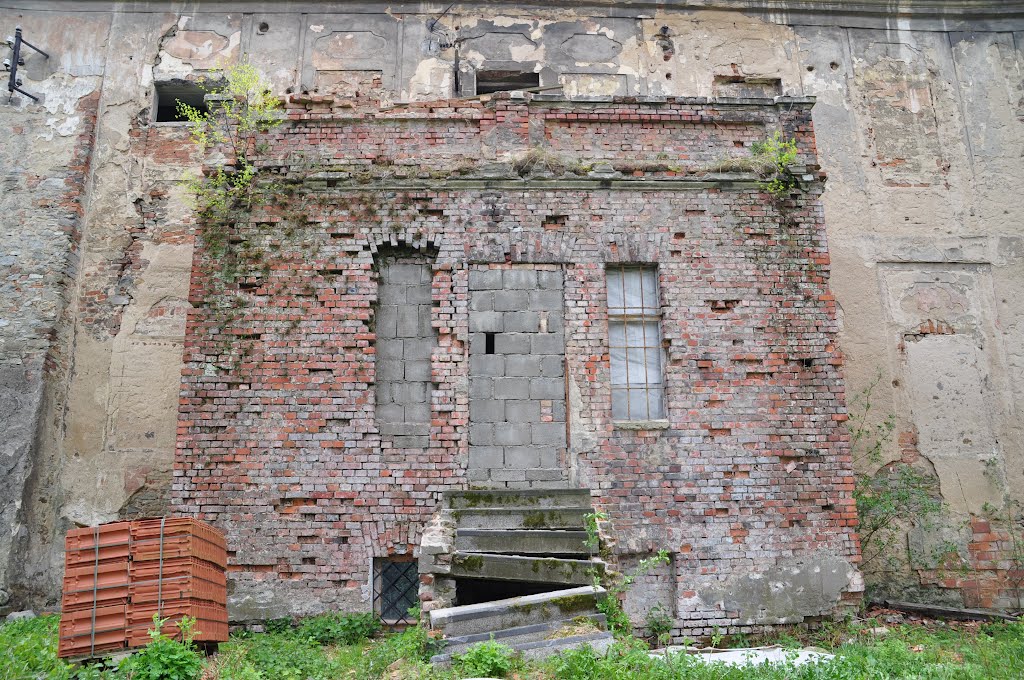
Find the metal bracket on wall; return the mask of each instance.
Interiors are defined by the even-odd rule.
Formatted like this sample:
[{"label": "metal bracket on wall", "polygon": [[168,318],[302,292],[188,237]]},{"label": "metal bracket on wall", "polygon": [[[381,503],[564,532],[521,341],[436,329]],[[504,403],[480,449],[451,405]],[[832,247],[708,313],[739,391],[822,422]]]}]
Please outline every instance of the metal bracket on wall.
[{"label": "metal bracket on wall", "polygon": [[13,99],[14,92],[18,92],[30,98],[35,102],[40,101],[38,97],[21,88],[23,82],[18,76],[18,67],[24,65],[25,61],[21,54],[22,46],[28,47],[48,59],[50,55],[22,38],[22,30],[19,25],[15,30],[15,35],[7,37],[6,41],[12,52],[11,59],[5,59],[3,63],[5,70],[9,71],[8,89],[11,94],[9,98]]}]

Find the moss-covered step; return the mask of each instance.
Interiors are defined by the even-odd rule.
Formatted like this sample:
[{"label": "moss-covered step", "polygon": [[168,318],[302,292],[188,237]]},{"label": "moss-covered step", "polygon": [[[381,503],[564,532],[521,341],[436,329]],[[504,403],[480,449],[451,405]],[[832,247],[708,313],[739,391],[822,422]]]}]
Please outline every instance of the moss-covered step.
[{"label": "moss-covered step", "polygon": [[567,529],[583,531],[585,527],[585,516],[592,511],[588,508],[556,507],[531,509],[500,507],[499,508],[485,507],[453,510],[452,515],[458,527],[466,529],[511,529],[515,530],[528,529],[536,530],[543,529]]},{"label": "moss-covered step", "polygon": [[587,535],[586,531],[568,530],[515,530],[493,529],[461,529],[457,530],[455,546],[458,552],[496,553],[522,555],[553,555],[565,557],[589,557],[592,551],[587,545]]},{"label": "moss-covered step", "polygon": [[592,503],[589,489],[574,489],[566,488],[562,489],[491,490],[446,491],[443,495],[446,506],[453,509],[494,508],[524,508],[528,509],[551,508],[581,508],[590,512]]},{"label": "moss-covered step", "polygon": [[584,586],[544,593],[434,610],[429,613],[431,629],[441,632],[445,637],[463,636],[545,623],[594,613],[598,602],[606,598],[606,592],[602,587]]},{"label": "moss-covered step", "polygon": [[585,584],[593,582],[595,574],[599,576],[604,573],[604,562],[597,561],[563,558],[456,552],[452,561],[451,578],[476,578],[508,581],[565,584]]}]

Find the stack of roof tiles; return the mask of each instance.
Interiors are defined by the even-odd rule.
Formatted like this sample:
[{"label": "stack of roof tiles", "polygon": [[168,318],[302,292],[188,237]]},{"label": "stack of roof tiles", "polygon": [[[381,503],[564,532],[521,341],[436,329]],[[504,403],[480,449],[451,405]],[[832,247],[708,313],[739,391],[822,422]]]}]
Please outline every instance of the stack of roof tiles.
[{"label": "stack of roof tiles", "polygon": [[156,518],[114,523],[69,531],[66,537],[65,570],[59,652],[60,657],[87,657],[122,649],[142,646],[149,642],[155,616],[164,621],[161,632],[172,636],[178,633],[177,623],[186,616],[196,619],[194,640],[211,642],[228,640],[228,622],[226,604],[226,544],[223,535],[208,524],[189,518]]}]

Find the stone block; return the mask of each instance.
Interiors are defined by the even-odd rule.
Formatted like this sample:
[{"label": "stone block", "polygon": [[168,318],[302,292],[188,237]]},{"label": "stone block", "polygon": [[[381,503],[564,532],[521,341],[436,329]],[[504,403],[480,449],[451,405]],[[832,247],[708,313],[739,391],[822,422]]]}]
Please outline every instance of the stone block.
[{"label": "stone block", "polygon": [[389,361],[378,361],[375,367],[375,379],[378,381],[401,380],[405,378],[404,362],[397,360],[391,360]]},{"label": "stone block", "polygon": [[393,445],[397,448],[414,449],[424,449],[429,447],[429,435],[397,435],[392,438]]},{"label": "stone block", "polygon": [[421,381],[426,382],[430,380],[431,376],[431,366],[429,361],[415,360],[417,361],[405,361],[404,379],[408,381]]},{"label": "stone block", "polygon": [[431,360],[436,342],[435,338],[431,336],[427,337],[406,338],[402,340],[403,346],[403,352],[402,357],[406,360]]},{"label": "stone block", "polygon": [[499,354],[527,354],[531,353],[531,339],[535,335],[526,333],[501,333],[495,337],[495,351]]},{"label": "stone block", "polygon": [[561,271],[542,271],[536,271],[537,281],[537,287],[546,290],[555,290],[562,291],[564,284],[563,279],[563,275]]},{"label": "stone block", "polygon": [[540,378],[531,378],[529,388],[529,398],[534,399],[565,399],[565,383],[563,379],[542,377]]},{"label": "stone block", "polygon": [[494,299],[495,293],[490,291],[473,291],[470,297],[470,301],[469,308],[471,312],[494,311]]},{"label": "stone block", "polygon": [[405,419],[407,423],[428,424],[431,418],[431,406],[429,402],[423,401],[424,402],[409,403],[404,405]]},{"label": "stone block", "polygon": [[469,392],[470,401],[477,399],[489,399],[493,397],[493,378],[485,377],[474,377],[470,379]]},{"label": "stone block", "polygon": [[471,376],[504,376],[506,369],[506,360],[504,356],[495,354],[471,354],[469,363]]},{"label": "stone block", "polygon": [[507,289],[534,290],[537,286],[537,271],[530,269],[505,269],[503,272],[503,287]]},{"label": "stone block", "polygon": [[559,481],[563,483],[566,476],[566,472],[559,467],[553,467],[551,468],[538,468],[526,471],[528,481]]},{"label": "stone block", "polygon": [[525,471],[520,469],[496,468],[492,468],[489,478],[495,482],[526,482]]},{"label": "stone block", "polygon": [[559,378],[564,378],[564,359],[560,356],[546,356],[541,361],[541,373],[544,377]]},{"label": "stone block", "polygon": [[398,314],[399,307],[395,305],[385,305],[383,304],[378,306],[374,319],[374,325],[375,331],[380,338],[389,338],[396,337],[397,333],[399,315]]},{"label": "stone block", "polygon": [[540,378],[504,377],[494,378],[494,390],[493,394],[495,399],[512,399],[519,400],[539,397],[531,397],[532,382],[546,379]]},{"label": "stone block", "polygon": [[504,402],[504,416],[509,422],[516,423],[533,423],[540,422],[541,415],[539,402],[535,400],[509,400]]},{"label": "stone block", "polygon": [[503,288],[502,273],[502,269],[472,269],[469,273],[469,287],[471,291],[486,290],[494,290]]},{"label": "stone block", "polygon": [[562,310],[563,294],[561,290],[534,290],[529,292],[528,310],[537,311],[551,311],[556,312],[560,315]]},{"label": "stone block", "polygon": [[378,363],[387,360],[400,360],[404,358],[404,341],[399,339],[387,338],[382,338],[378,335],[378,340],[376,346],[376,358]]},{"label": "stone block", "polygon": [[530,355],[508,355],[505,360],[504,375],[511,377],[537,377],[541,375],[542,369],[542,362],[540,358]]},{"label": "stone block", "polygon": [[535,333],[539,331],[540,324],[538,312],[522,311],[520,312],[504,312],[503,325],[503,329],[508,332],[514,332]]},{"label": "stone block", "polygon": [[494,468],[501,467],[504,463],[504,452],[502,447],[496,446],[470,446],[469,451],[469,468]]},{"label": "stone block", "polygon": [[534,445],[545,446],[564,447],[566,431],[564,423],[537,423],[532,425],[532,442]]},{"label": "stone block", "polygon": [[[529,424],[510,423],[496,423],[494,426],[494,444],[510,447],[515,447],[530,444],[532,437],[531,428]],[[508,449],[506,452],[506,461],[511,457],[513,449]]]},{"label": "stone block", "polygon": [[521,311],[531,309],[530,305],[530,292],[522,290],[501,290],[493,293],[493,309],[496,311],[508,312],[509,311]]},{"label": "stone block", "polygon": [[422,284],[430,282],[430,270],[428,266],[423,264],[395,262],[386,267],[386,283],[392,285],[396,284],[415,285]]},{"label": "stone block", "polygon": [[379,308],[386,306],[399,305],[404,305],[408,302],[407,293],[408,287],[399,285],[389,285],[385,284],[379,286],[377,299]]},{"label": "stone block", "polygon": [[375,418],[378,423],[394,423],[403,422],[405,418],[405,408],[401,405],[390,403],[378,403],[375,410]]},{"label": "stone block", "polygon": [[425,402],[429,399],[427,383],[419,382],[397,382],[390,384],[391,392],[394,402],[403,404],[421,402]]},{"label": "stone block", "polygon": [[[559,453],[558,449],[550,447],[542,447],[539,458],[539,468],[558,468],[559,464]],[[529,474],[527,479],[530,479]]]},{"label": "stone block", "polygon": [[408,306],[398,309],[397,324],[397,336],[404,338],[416,338],[423,335],[423,326],[419,307]]},{"label": "stone block", "polygon": [[[524,470],[537,467],[540,460],[540,453],[539,449],[533,447],[519,446],[511,446],[505,449],[505,467],[509,469],[515,468]],[[527,439],[530,437],[530,431],[520,427]]]},{"label": "stone block", "polygon": [[469,444],[472,446],[489,446],[494,444],[494,425],[489,423],[471,423],[469,427]]},{"label": "stone block", "polygon": [[506,421],[505,410],[505,406],[506,402],[504,400],[484,399],[470,400],[470,418],[471,422],[482,423],[502,423]]},{"label": "stone block", "polygon": [[564,336],[560,333],[537,333],[530,336],[531,349],[529,351],[536,355],[562,355],[565,350],[565,343]]},{"label": "stone block", "polygon": [[504,314],[499,312],[490,312],[483,311],[479,312],[471,312],[469,315],[469,330],[474,333],[481,332],[496,332],[501,333],[504,329]]},{"label": "stone block", "polygon": [[431,305],[433,298],[432,286],[428,284],[421,284],[423,285],[409,286],[405,288],[406,294],[406,301],[410,304]]}]

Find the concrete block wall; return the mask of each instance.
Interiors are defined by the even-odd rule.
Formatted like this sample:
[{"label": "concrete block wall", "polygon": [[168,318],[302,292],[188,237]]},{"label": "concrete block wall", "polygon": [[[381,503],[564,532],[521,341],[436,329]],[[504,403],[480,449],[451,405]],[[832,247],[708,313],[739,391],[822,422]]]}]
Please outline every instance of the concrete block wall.
[{"label": "concrete block wall", "polygon": [[430,422],[431,356],[437,337],[432,327],[432,271],[429,261],[422,255],[396,255],[384,253],[378,263],[378,296],[374,319],[376,343],[375,417],[381,434],[387,436],[396,448],[422,448],[428,445]]},{"label": "concrete block wall", "polygon": [[569,475],[565,466],[566,442],[566,387],[564,367],[563,272],[555,265],[528,265],[511,267],[476,267],[469,270],[469,366],[470,422],[467,478],[473,486],[528,488],[564,486]]}]

